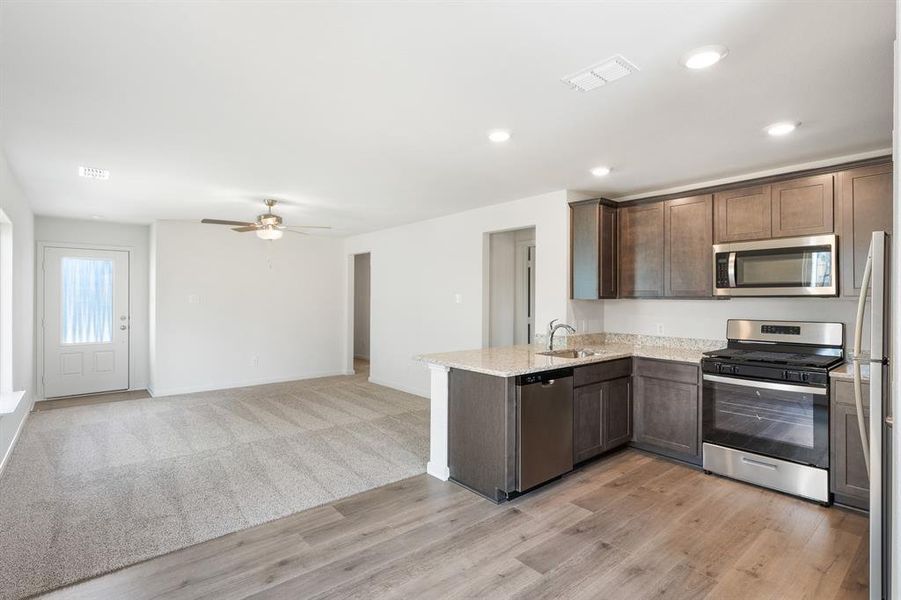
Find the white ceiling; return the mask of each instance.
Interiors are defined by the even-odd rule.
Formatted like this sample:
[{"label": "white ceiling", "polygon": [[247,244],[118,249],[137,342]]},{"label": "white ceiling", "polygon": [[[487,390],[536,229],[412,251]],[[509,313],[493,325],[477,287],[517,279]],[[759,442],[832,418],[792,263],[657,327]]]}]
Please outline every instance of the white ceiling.
[{"label": "white ceiling", "polygon": [[[890,147],[892,120],[892,53],[894,2],[327,3],[203,2],[148,3],[4,1],[0,14],[0,133],[11,165],[38,214],[143,222],[159,219],[249,218],[265,196],[292,202],[282,211],[291,222],[331,224],[343,232],[369,230],[560,189],[590,190],[612,197],[796,163]],[[587,94],[571,90],[559,79],[619,52],[641,68],[638,73]],[[731,54],[711,70],[692,72],[679,65],[678,58],[690,48],[724,43]],[[761,128],[781,119],[798,119],[804,125],[785,139],[768,138]],[[108,182],[77,178],[78,165],[110,169]],[[509,127],[514,137],[503,147],[486,141],[487,130]],[[615,170],[605,179],[592,178],[588,169],[605,163]]]}]

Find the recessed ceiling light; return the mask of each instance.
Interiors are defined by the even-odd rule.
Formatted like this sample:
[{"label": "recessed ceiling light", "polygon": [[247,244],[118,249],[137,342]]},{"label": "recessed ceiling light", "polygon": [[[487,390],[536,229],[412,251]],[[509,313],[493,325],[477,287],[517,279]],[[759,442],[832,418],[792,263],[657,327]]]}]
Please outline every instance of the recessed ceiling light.
[{"label": "recessed ceiling light", "polygon": [[105,219],[105,217],[101,215],[93,215],[92,214],[91,219],[97,220],[101,220]]},{"label": "recessed ceiling light", "polygon": [[715,64],[721,60],[728,54],[728,50],[725,46],[719,45],[710,45],[695,49],[685,54],[682,58],[682,64],[686,67],[694,70],[707,68]]},{"label": "recessed ceiling light", "polygon": [[507,141],[511,138],[511,133],[507,130],[494,130],[488,133],[489,140],[495,143],[502,143]]},{"label": "recessed ceiling light", "polygon": [[609,174],[611,170],[608,166],[600,166],[595,168],[591,169],[590,173],[596,177],[603,177]]},{"label": "recessed ceiling light", "polygon": [[90,178],[103,180],[107,180],[110,176],[110,172],[107,170],[97,168],[80,166],[78,170],[78,173],[80,177]]},{"label": "recessed ceiling light", "polygon": [[782,136],[790,133],[795,130],[800,123],[796,122],[784,121],[772,124],[766,127],[766,132],[771,136]]}]

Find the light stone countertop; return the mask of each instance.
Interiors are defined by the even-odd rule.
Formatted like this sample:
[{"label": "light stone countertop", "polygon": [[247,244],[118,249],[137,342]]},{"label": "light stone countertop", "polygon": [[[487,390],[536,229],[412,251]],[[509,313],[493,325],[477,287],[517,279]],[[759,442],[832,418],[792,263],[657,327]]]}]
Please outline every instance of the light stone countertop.
[{"label": "light stone countertop", "polygon": [[[838,380],[842,380],[853,381],[854,377],[853,372],[853,363],[849,361],[830,371],[829,374],[830,378]],[[869,382],[870,370],[870,366],[868,362],[864,362],[861,366],[861,372],[862,382]]]},{"label": "light stone countertop", "polygon": [[509,377],[561,368],[584,365],[630,357],[639,357],[699,364],[704,351],[725,347],[725,341],[618,334],[590,334],[569,336],[564,343],[558,344],[558,349],[570,347],[590,350],[598,354],[587,357],[574,359],[539,355],[546,350],[543,345],[523,345],[421,355],[414,358],[426,363],[502,377]]}]

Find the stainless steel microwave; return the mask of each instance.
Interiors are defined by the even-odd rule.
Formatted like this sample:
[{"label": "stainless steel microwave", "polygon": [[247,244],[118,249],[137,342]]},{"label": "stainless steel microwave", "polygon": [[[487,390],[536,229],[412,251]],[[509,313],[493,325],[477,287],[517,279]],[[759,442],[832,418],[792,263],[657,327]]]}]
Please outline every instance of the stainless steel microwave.
[{"label": "stainless steel microwave", "polygon": [[838,251],[836,235],[811,236],[713,245],[713,262],[714,296],[836,296],[838,292]]}]

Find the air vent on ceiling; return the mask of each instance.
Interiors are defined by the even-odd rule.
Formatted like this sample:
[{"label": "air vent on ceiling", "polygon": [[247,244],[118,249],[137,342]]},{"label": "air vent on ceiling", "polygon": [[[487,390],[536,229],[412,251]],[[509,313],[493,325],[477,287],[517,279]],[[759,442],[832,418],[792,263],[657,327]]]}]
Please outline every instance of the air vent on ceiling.
[{"label": "air vent on ceiling", "polygon": [[109,179],[110,173],[108,170],[101,169],[97,168],[80,166],[78,172],[81,177],[105,180]]},{"label": "air vent on ceiling", "polygon": [[622,78],[639,70],[636,66],[620,55],[616,55],[589,68],[563,78],[563,82],[580,91],[586,92]]}]

